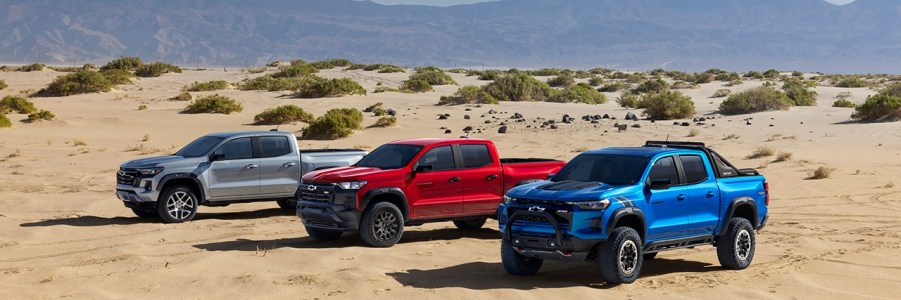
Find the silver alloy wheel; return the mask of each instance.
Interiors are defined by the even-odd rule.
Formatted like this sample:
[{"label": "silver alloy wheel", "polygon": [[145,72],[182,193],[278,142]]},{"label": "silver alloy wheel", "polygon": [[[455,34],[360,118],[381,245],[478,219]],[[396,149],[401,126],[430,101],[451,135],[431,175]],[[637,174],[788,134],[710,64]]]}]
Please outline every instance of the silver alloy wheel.
[{"label": "silver alloy wheel", "polygon": [[630,275],[634,272],[638,262],[638,252],[636,244],[631,240],[627,240],[623,242],[620,248],[619,255],[619,266],[621,271],[627,275]]},{"label": "silver alloy wheel", "polygon": [[393,214],[387,211],[383,211],[378,214],[375,220],[374,226],[376,230],[376,236],[379,240],[386,241],[391,240],[397,234],[398,230],[398,218]]},{"label": "silver alloy wheel", "polygon": [[751,240],[750,233],[746,230],[741,230],[737,235],[735,242],[735,254],[739,261],[743,261],[747,259],[750,253],[751,247]]},{"label": "silver alloy wheel", "polygon": [[182,191],[178,191],[171,194],[168,198],[166,202],[166,208],[169,215],[175,219],[179,220],[183,220],[189,217],[194,209],[195,208],[194,204],[193,197],[187,193]]}]

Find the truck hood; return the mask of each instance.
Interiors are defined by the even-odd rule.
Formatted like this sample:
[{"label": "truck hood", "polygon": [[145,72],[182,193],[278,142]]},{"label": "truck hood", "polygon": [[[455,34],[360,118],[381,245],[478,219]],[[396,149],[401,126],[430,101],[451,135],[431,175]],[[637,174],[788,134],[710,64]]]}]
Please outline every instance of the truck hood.
[{"label": "truck hood", "polygon": [[195,165],[206,162],[206,157],[191,158],[187,158],[180,156],[161,156],[157,157],[152,157],[139,159],[128,161],[119,166],[122,168],[144,168],[167,167],[182,167],[186,165]]},{"label": "truck hood", "polygon": [[310,172],[303,176],[303,181],[316,182],[341,182],[362,180],[366,180],[367,177],[385,173],[393,170],[384,170],[376,168],[348,166],[344,167],[333,168]]},{"label": "truck hood", "polygon": [[602,183],[594,182],[566,181],[553,182],[549,181],[543,181],[535,183],[521,186],[510,190],[507,195],[513,198],[522,198],[544,200],[574,201],[591,200],[595,200],[621,194],[632,187],[617,187]]}]

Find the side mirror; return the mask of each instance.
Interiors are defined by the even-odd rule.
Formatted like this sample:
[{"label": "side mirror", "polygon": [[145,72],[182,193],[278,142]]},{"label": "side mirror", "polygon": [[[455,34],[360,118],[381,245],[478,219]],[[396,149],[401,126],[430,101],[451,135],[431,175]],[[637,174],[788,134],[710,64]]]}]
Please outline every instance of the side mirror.
[{"label": "side mirror", "polygon": [[226,157],[225,154],[219,153],[215,153],[210,156],[210,161],[220,161],[225,160]]},{"label": "side mirror", "polygon": [[433,170],[433,166],[431,165],[419,165],[421,166],[417,166],[414,171],[416,173],[428,173],[432,171]]},{"label": "side mirror", "polygon": [[557,174],[551,173],[547,175],[546,180],[549,180],[553,178],[553,177]]},{"label": "side mirror", "polygon": [[652,180],[650,185],[650,189],[655,190],[663,190],[668,189],[672,185],[672,181],[669,179],[656,179]]}]

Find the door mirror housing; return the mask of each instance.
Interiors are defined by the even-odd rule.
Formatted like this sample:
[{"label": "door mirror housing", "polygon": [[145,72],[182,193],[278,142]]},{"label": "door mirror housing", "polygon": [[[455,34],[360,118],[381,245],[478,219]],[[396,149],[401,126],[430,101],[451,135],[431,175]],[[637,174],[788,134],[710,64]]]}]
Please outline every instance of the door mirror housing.
[{"label": "door mirror housing", "polygon": [[433,166],[431,165],[419,165],[421,166],[417,166],[414,171],[416,173],[427,173],[432,172],[433,168]]},{"label": "door mirror housing", "polygon": [[226,157],[225,154],[219,153],[215,153],[210,156],[210,161],[220,161],[225,160]]},{"label": "door mirror housing", "polygon": [[556,174],[555,173],[551,173],[547,175],[546,180],[549,180],[553,178]]},{"label": "door mirror housing", "polygon": [[652,180],[650,185],[650,189],[655,190],[664,190],[669,188],[672,184],[671,180],[669,179],[656,179]]}]

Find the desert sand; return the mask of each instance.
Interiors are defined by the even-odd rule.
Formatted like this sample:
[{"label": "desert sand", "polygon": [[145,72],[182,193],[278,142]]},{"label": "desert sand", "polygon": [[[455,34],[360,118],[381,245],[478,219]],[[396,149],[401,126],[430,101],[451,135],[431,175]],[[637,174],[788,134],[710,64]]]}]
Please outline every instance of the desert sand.
[{"label": "desert sand", "polygon": [[[14,128],[0,129],[0,298],[584,299],[599,296],[613,299],[696,298],[898,299],[901,290],[901,123],[846,124],[853,109],[831,107],[833,99],[841,91],[853,92],[849,100],[859,103],[875,91],[868,89],[817,87],[819,106],[719,118],[714,112],[724,98],[708,98],[721,87],[739,91],[762,84],[748,79],[741,86],[723,87],[720,81],[681,91],[694,98],[699,116],[716,117],[707,126],[672,126],[672,121],[622,121],[626,113],[639,111],[620,108],[609,93],[607,104],[502,103],[496,106],[434,106],[440,96],[455,93],[457,86],[436,86],[436,91],[422,94],[371,93],[378,82],[395,87],[410,74],[382,74],[362,71],[323,70],[321,77],[352,77],[368,89],[369,95],[325,99],[292,99],[280,93],[232,90],[192,93],[195,96],[215,93],[230,96],[244,104],[244,112],[232,115],[187,115],[178,113],[187,103],[166,100],[176,95],[186,83],[223,79],[233,83],[259,74],[242,73],[240,69],[191,71],[136,80],[111,92],[31,99],[39,108],[51,110],[59,119],[25,124],[23,115],[9,115]],[[334,242],[313,242],[293,212],[279,209],[274,202],[201,208],[194,222],[162,225],[158,220],[139,220],[114,197],[115,172],[122,161],[172,152],[203,133],[235,130],[265,130],[272,127],[251,125],[254,115],[269,107],[293,103],[316,115],[340,106],[362,109],[379,101],[398,111],[398,126],[366,129],[339,141],[298,141],[302,148],[362,147],[370,150],[387,141],[418,137],[458,137],[466,125],[484,129],[470,136],[495,140],[504,157],[547,157],[568,160],[583,150],[605,146],[641,145],[648,139],[705,141],[739,167],[755,167],[768,178],[772,196],[768,226],[757,235],[757,250],[752,266],[742,271],[726,271],[719,266],[713,246],[665,252],[645,264],[639,279],[632,285],[609,286],[601,282],[596,264],[547,262],[536,277],[516,277],[506,274],[500,262],[497,222],[489,221],[485,228],[472,232],[457,231],[450,222],[408,228],[399,244],[389,249],[365,248],[358,235],[349,234]],[[0,91],[0,97],[42,88],[62,72],[46,71],[0,73],[9,87]],[[794,155],[792,161],[775,163],[774,158],[745,159],[756,148],[765,145]],[[609,114],[622,122],[641,125],[618,133],[609,119],[595,125],[577,119],[584,114]],[[537,117],[560,120],[565,113],[577,118],[573,124],[559,124],[559,130],[527,128]],[[524,115],[527,123],[510,123],[508,133],[497,134],[498,122],[484,124],[486,118],[509,118],[515,111]],[[831,179],[807,180],[810,171],[822,165],[834,169]],[[451,74],[461,84],[485,84],[472,77]],[[304,123],[280,126],[282,130],[299,131]],[[364,128],[377,118],[366,113]],[[450,113],[449,120],[438,120],[437,113]],[[701,133],[687,137],[693,127]],[[502,113],[482,116],[491,109]],[[443,126],[455,132],[446,136]]]}]

